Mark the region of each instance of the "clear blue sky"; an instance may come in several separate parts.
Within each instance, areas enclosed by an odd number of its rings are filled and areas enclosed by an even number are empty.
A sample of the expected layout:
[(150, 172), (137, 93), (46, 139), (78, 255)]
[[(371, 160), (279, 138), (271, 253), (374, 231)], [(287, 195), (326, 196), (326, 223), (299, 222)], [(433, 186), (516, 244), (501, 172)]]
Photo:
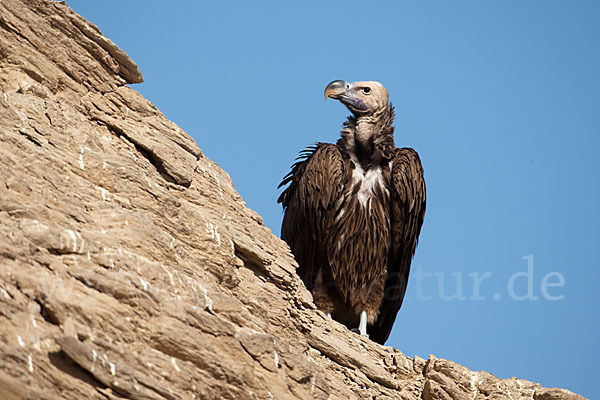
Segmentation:
[[(300, 149), (316, 141), (335, 141), (348, 110), (335, 101), (323, 102), (323, 87), (332, 80), (378, 80), (388, 87), (397, 112), (396, 144), (416, 148), (424, 165), (428, 191), (427, 212), (405, 302), (388, 343), (407, 354), (426, 358), (429, 353), (505, 378), (516, 376), (550, 386), (565, 387), (591, 398), (600, 398), (598, 362), (600, 264), (598, 260), (600, 220), (600, 1), (505, 1), (285, 2), (109, 1), (67, 0), (69, 5), (95, 24), (137, 62), (147, 82), (133, 86), (197, 140), (204, 153), (225, 168), (249, 206), (261, 214), (267, 226), (278, 235), (282, 216), (276, 187)], [(528, 284), (525, 274), (531, 261), (533, 300), (516, 300), (527, 294)], [(482, 278), (478, 295), (473, 289), (473, 272)], [(446, 298), (457, 292), (457, 277), (465, 300)], [(547, 292), (541, 292), (545, 275), (556, 272), (546, 278)]]

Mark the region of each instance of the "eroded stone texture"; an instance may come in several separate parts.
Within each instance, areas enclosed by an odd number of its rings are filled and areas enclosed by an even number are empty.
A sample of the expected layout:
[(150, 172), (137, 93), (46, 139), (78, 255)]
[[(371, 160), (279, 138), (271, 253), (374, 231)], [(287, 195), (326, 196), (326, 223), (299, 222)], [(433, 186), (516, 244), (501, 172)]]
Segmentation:
[(396, 349), (380, 346), (348, 331), (316, 310), (310, 295), (295, 274), (296, 265), (285, 244), (269, 232), (257, 214), (247, 208), (226, 173), (203, 155), (194, 141), (134, 90), (124, 85), (143, 81), (136, 64), (94, 26), (61, 3), (45, 0), (3, 0), (0, 4), (0, 233), (0, 399), (403, 399), (582, 399), (577, 395), (560, 389), (542, 389), (539, 385), (517, 379), (501, 380), (484, 372), (473, 372), (447, 360), (408, 358)]

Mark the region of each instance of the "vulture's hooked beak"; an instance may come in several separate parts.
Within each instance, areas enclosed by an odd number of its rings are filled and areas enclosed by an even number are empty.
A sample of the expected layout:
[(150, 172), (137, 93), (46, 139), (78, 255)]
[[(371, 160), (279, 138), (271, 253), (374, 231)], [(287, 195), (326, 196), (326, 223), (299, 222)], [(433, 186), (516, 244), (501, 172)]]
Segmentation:
[(345, 105), (353, 112), (362, 112), (367, 111), (367, 107), (362, 100), (356, 97), (353, 84), (342, 80), (336, 80), (327, 85), (324, 94), (325, 100), (329, 97), (336, 100), (340, 100)]
[(333, 99), (340, 99), (340, 96), (346, 93), (347, 88), (350, 89), (350, 84), (342, 80), (336, 80), (327, 85), (324, 93), (325, 101), (329, 97)]

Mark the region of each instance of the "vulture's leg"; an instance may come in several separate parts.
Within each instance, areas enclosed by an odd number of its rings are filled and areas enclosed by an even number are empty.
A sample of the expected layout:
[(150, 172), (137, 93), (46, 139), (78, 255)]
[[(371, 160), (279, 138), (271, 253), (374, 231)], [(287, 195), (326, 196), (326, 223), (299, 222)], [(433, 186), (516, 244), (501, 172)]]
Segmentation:
[(330, 319), (332, 319), (331, 313), (327, 313), (327, 317)]
[(363, 336), (368, 337), (367, 330), (367, 314), (366, 310), (363, 310), (360, 315), (359, 330), (360, 335)]

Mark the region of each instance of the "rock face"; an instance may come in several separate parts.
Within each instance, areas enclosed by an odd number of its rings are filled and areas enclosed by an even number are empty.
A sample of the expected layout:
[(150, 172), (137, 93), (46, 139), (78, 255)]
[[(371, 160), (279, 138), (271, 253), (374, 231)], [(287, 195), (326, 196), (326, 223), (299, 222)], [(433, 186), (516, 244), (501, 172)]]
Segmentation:
[(573, 393), (517, 379), (502, 380), (484, 372), (473, 372), (452, 362), (435, 358), (408, 358), (396, 349), (380, 346), (352, 333), (316, 310), (311, 297), (295, 273), (296, 265), (285, 244), (266, 228), (257, 214), (247, 208), (226, 173), (204, 156), (194, 141), (126, 83), (142, 82), (142, 76), (132, 60), (96, 28), (63, 4), (46, 0), (3, 0), (0, 4), (0, 282), (0, 399), (421, 399), (583, 399)]

